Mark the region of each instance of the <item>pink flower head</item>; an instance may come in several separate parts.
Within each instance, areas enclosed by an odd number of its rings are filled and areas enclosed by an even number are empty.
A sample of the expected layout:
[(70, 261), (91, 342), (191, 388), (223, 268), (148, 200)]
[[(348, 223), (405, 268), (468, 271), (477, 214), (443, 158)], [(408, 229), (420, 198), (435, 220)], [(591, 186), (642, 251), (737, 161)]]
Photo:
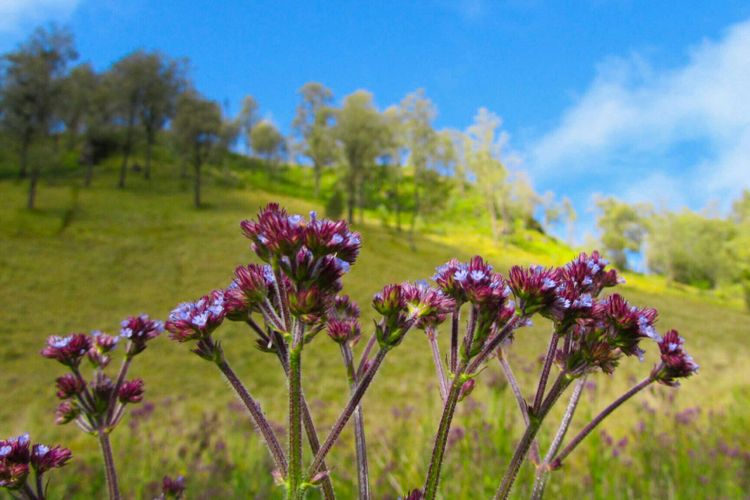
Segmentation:
[(216, 290), (194, 302), (186, 302), (181, 304), (171, 312), (165, 326), (170, 333), (170, 338), (179, 342), (184, 342), (190, 340), (196, 340), (208, 337), (223, 321), (225, 317), (225, 292), (221, 290)]
[(658, 341), (658, 335), (653, 325), (657, 317), (657, 310), (650, 308), (641, 309), (630, 305), (620, 294), (614, 294), (600, 301), (595, 305), (593, 313), (600, 325), (606, 330), (613, 345), (621, 349), (624, 354), (641, 356), (643, 352), (639, 346), (640, 339), (649, 338)]
[(617, 366), (622, 355), (622, 351), (612, 344), (611, 340), (606, 332), (595, 325), (592, 320), (578, 322), (571, 330), (572, 342), (569, 354), (563, 355), (562, 351), (558, 352), (559, 360), (565, 367), (567, 372), (574, 376), (580, 376), (598, 369), (608, 374), (613, 373)]
[(317, 259), (326, 255), (331, 255), (351, 265), (355, 263), (361, 247), (361, 238), (359, 233), (350, 231), (345, 221), (334, 221), (326, 219), (317, 219), (316, 212), (310, 212), (310, 220), (305, 229), (305, 245)]
[(269, 298), (269, 293), (274, 285), (275, 279), (272, 268), (268, 265), (249, 264), (235, 269), (235, 278), (230, 286), (225, 292), (227, 318), (239, 320), (245, 320), (248, 313), (256, 311), (259, 305)]
[(6, 440), (0, 440), (0, 487), (4, 487), (12, 490), (20, 489), (26, 482), (28, 476), (30, 455), (28, 434), (24, 434), (20, 436)]
[(443, 292), (448, 296), (453, 298), (458, 306), (464, 303), (467, 299), (463, 284), (468, 276), (468, 265), (460, 262), (455, 258), (438, 267), (432, 278)]
[(111, 360), (109, 353), (117, 347), (120, 337), (114, 337), (97, 330), (91, 333), (93, 344), (87, 353), (89, 360), (93, 366), (103, 368), (107, 366)]
[(32, 449), (31, 458), (31, 463), (34, 469), (39, 473), (43, 473), (54, 468), (59, 468), (65, 465), (73, 455), (70, 450), (60, 446), (56, 446), (51, 448), (42, 444), (35, 444)]
[(67, 366), (73, 367), (77, 367), (92, 345), (92, 340), (87, 334), (72, 334), (64, 337), (54, 336), (50, 336), (47, 341), (47, 346), (41, 352), (42, 356), (47, 358), (54, 359)]
[(334, 295), (328, 292), (323, 291), (316, 285), (312, 285), (308, 288), (301, 289), (292, 292), (289, 296), (289, 309), (291, 314), (307, 324), (313, 324), (322, 320), (329, 309), (334, 299)]
[(55, 412), (55, 423), (59, 425), (67, 424), (77, 418), (80, 414), (80, 409), (76, 403), (71, 401), (63, 401), (57, 408)]
[(335, 297), (333, 306), (329, 310), (327, 315), (328, 319), (326, 324), (326, 328), (330, 337), (338, 343), (350, 342), (354, 343), (358, 340), (361, 333), (359, 322), (360, 308), (346, 295)]
[(652, 375), (657, 381), (663, 384), (671, 386), (676, 386), (680, 384), (676, 379), (689, 377), (698, 371), (699, 366), (694, 361), (692, 357), (685, 352), (683, 348), (684, 340), (675, 330), (670, 330), (658, 341), (662, 363), (654, 368)]
[(14, 463), (28, 463), (30, 456), (30, 441), (28, 432), (19, 436), (5, 440), (0, 440), (0, 459), (3, 460)]
[(257, 222), (252, 220), (243, 220), (240, 225), (244, 235), (252, 241), (252, 250), (264, 261), (270, 263), (283, 255), (289, 256), (294, 255), (305, 240), (305, 234), (304, 219), (298, 215), (290, 215), (276, 203), (270, 203), (258, 213)]
[(624, 281), (617, 273), (614, 269), (607, 270), (608, 261), (600, 256), (599, 252), (594, 250), (589, 257), (586, 253), (582, 253), (572, 261), (562, 268), (562, 278), (566, 281), (570, 282), (581, 294), (588, 294), (593, 297), (598, 296), (602, 289), (606, 287), (612, 287)]
[(144, 384), (143, 379), (137, 378), (132, 380), (124, 382), (119, 388), (118, 395), (120, 402), (125, 403), (138, 403), (142, 401), (144, 392)]
[(409, 319), (416, 319), (414, 326), (420, 329), (433, 328), (443, 322), (446, 318), (455, 308), (455, 301), (446, 295), (439, 289), (428, 286), (426, 282), (420, 282), (416, 284), (406, 283), (402, 284), (402, 295), (406, 308)]
[(394, 347), (400, 343), (407, 332), (414, 324), (417, 318), (408, 312), (404, 288), (409, 284), (391, 284), (385, 286), (380, 292), (376, 293), (373, 299), (373, 308), (384, 317), (382, 321), (376, 325), (376, 335), (381, 348), (389, 348)]
[(528, 268), (522, 268), (514, 265), (509, 274), (509, 285), (517, 299), (520, 307), (525, 315), (531, 315), (538, 312), (543, 316), (557, 321), (562, 317), (564, 312), (569, 306), (564, 297), (559, 296), (558, 287), (561, 282), (559, 269), (544, 268), (540, 266), (532, 266)]
[(185, 478), (182, 476), (178, 476), (173, 479), (168, 476), (164, 476), (162, 483), (162, 494), (164, 498), (172, 498), (177, 499), (181, 497), (185, 489)]
[(56, 394), (59, 399), (69, 399), (83, 392), (86, 383), (73, 374), (69, 373), (57, 378), (56, 381), (57, 392)]
[(140, 314), (142, 315), (129, 317), (121, 322), (121, 337), (131, 342), (128, 355), (132, 356), (141, 352), (146, 348), (147, 342), (155, 338), (164, 330), (164, 326), (162, 322), (157, 320), (151, 320), (147, 314)]

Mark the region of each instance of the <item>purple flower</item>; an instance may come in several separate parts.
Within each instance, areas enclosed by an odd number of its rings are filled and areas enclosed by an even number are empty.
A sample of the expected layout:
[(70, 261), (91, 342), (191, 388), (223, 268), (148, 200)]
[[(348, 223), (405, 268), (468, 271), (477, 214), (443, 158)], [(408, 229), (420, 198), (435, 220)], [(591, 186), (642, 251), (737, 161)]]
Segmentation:
[(57, 397), (61, 399), (69, 399), (81, 393), (85, 387), (85, 382), (79, 378), (72, 374), (66, 374), (56, 379)]
[(57, 408), (55, 412), (55, 423), (59, 425), (66, 424), (77, 418), (80, 414), (80, 409), (75, 402), (67, 401), (63, 401)]
[(242, 221), (240, 225), (244, 235), (252, 241), (252, 250), (264, 261), (270, 263), (283, 255), (290, 256), (295, 254), (305, 239), (305, 230), (301, 216), (291, 216), (277, 204), (271, 203), (258, 213), (257, 221), (247, 220)]
[(359, 339), (361, 332), (358, 319), (360, 314), (360, 308), (346, 295), (335, 297), (334, 306), (330, 308), (327, 315), (328, 319), (326, 324), (326, 328), (329, 336), (338, 343), (350, 342), (354, 343)]
[(47, 358), (54, 359), (67, 366), (76, 367), (79, 365), (82, 358), (92, 346), (92, 340), (87, 334), (72, 334), (65, 337), (54, 336), (50, 336), (47, 341), (47, 345), (41, 352), (42, 356)]
[(658, 341), (662, 363), (656, 366), (651, 375), (660, 383), (671, 386), (676, 386), (680, 384), (676, 379), (689, 377), (698, 371), (699, 366), (694, 361), (692, 357), (685, 352), (683, 348), (684, 340), (675, 330), (670, 330)]
[(606, 287), (612, 287), (624, 281), (617, 273), (614, 269), (607, 270), (608, 261), (600, 256), (599, 251), (593, 251), (589, 257), (585, 252), (581, 254), (561, 269), (562, 279), (570, 283), (582, 294), (588, 294), (594, 297), (598, 296), (602, 289)]
[(54, 468), (59, 468), (65, 465), (71, 459), (72, 455), (69, 449), (58, 446), (50, 448), (42, 444), (35, 444), (32, 449), (31, 458), (31, 463), (34, 469), (39, 473), (43, 473)]
[(168, 476), (164, 476), (162, 483), (162, 494), (164, 498), (172, 498), (177, 499), (181, 497), (185, 489), (185, 478), (182, 476), (178, 476), (173, 479)]
[(311, 211), (310, 220), (305, 229), (305, 246), (317, 257), (332, 255), (349, 264), (354, 264), (359, 253), (361, 245), (361, 238), (359, 233), (350, 231), (345, 221), (333, 221), (326, 219), (317, 219), (315, 213)]
[(231, 319), (242, 320), (246, 319), (248, 313), (256, 311), (259, 305), (269, 298), (269, 291), (273, 287), (275, 280), (271, 266), (251, 264), (236, 268), (235, 277), (230, 287), (225, 291), (225, 295), (227, 316)]
[(0, 440), (0, 487), (5, 487), (12, 490), (21, 488), (25, 483), (29, 472), (30, 448), (29, 435), (26, 433), (14, 438), (4, 440)]
[(147, 342), (155, 338), (164, 330), (164, 326), (162, 322), (157, 320), (151, 320), (147, 314), (140, 314), (142, 315), (129, 317), (121, 322), (121, 337), (127, 339), (131, 342), (130, 347), (128, 352), (128, 356), (133, 356), (145, 350)]
[(144, 392), (144, 383), (142, 379), (137, 378), (132, 380), (124, 382), (119, 388), (118, 395), (120, 402), (124, 403), (138, 403), (142, 401)]
[(455, 300), (458, 307), (467, 300), (463, 284), (468, 279), (468, 265), (460, 262), (455, 258), (437, 268), (435, 273), (432, 278), (444, 293)]
[(443, 322), (446, 318), (455, 308), (455, 301), (446, 295), (439, 289), (430, 287), (425, 283), (419, 283), (415, 284), (407, 283), (402, 284), (402, 296), (408, 312), (408, 317), (416, 319), (414, 326), (420, 329), (433, 328)]
[(184, 342), (190, 340), (196, 340), (207, 337), (223, 322), (225, 315), (225, 292), (221, 290), (216, 290), (194, 302), (186, 302), (181, 304), (171, 312), (165, 326), (170, 333), (170, 338), (179, 342)]
[(594, 307), (593, 313), (601, 327), (605, 329), (613, 345), (621, 349), (624, 354), (641, 356), (643, 352), (639, 346), (640, 340), (644, 338), (659, 339), (653, 326), (657, 316), (657, 310), (650, 308), (641, 309), (630, 305), (620, 294), (614, 294), (598, 302)]
[(564, 312), (570, 305), (569, 301), (559, 295), (558, 290), (561, 280), (559, 269), (544, 268), (540, 266), (534, 266), (527, 268), (522, 268), (514, 265), (509, 274), (509, 285), (517, 299), (520, 307), (524, 314), (528, 316), (538, 312), (543, 316), (558, 321), (562, 318)]

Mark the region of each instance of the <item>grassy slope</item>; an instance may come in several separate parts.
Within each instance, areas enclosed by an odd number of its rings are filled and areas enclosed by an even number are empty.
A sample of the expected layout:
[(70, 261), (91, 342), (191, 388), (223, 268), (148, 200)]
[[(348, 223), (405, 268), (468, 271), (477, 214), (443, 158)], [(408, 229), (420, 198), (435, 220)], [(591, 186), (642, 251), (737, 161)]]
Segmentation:
[[(253, 216), (259, 206), (274, 199), (296, 213), (320, 208), (309, 201), (248, 189), (207, 188), (208, 208), (192, 210), (188, 192), (171, 182), (133, 180), (126, 191), (112, 190), (113, 178), (105, 174), (90, 191), (62, 185), (42, 185), (37, 212), (22, 211), (25, 189), (12, 182), (0, 183), (0, 311), (1, 363), (0, 436), (29, 430), (41, 440), (68, 442), (80, 459), (78, 467), (92, 478), (83, 487), (65, 483), (67, 494), (86, 496), (101, 486), (97, 470), (95, 442), (72, 428), (50, 425), (55, 402), (52, 381), (63, 369), (36, 355), (48, 334), (95, 329), (115, 332), (120, 318), (143, 311), (162, 319), (175, 304), (227, 284), (234, 266), (251, 260), (246, 241), (239, 235), (238, 220)], [(158, 403), (153, 413), (130, 433), (121, 428), (113, 437), (128, 490), (147, 496), (148, 482), (177, 471), (190, 474), (194, 490), (216, 494), (226, 489), (269, 492), (264, 451), (249, 434), (242, 415), (232, 409), (233, 398), (211, 366), (164, 338), (159, 340), (138, 360), (133, 373), (146, 378), (149, 399)], [(676, 407), (700, 405), (705, 411), (695, 426), (697, 434), (707, 434), (708, 410), (730, 416), (710, 418), (718, 439), (748, 439), (737, 427), (748, 425), (748, 418), (735, 422), (731, 409), (736, 400), (747, 406), (750, 369), (743, 361), (749, 353), (745, 335), (750, 331), (750, 317), (732, 303), (725, 306), (689, 290), (671, 288), (655, 278), (634, 277), (622, 291), (636, 303), (659, 307), (662, 327), (679, 328), (702, 367), (701, 376), (687, 382)], [(429, 354), (420, 333), (414, 333), (389, 359), (366, 402), (376, 490), (390, 496), (419, 483), (439, 411)], [(480, 252), (502, 269), (516, 262), (560, 263), (573, 256), (569, 249), (532, 236), (525, 248), (496, 246), (483, 237), (465, 233), (459, 225), (442, 234), (417, 238), (417, 252), (411, 251), (404, 237), (372, 223), (358, 228), (363, 233), (364, 247), (360, 261), (346, 280), (345, 290), (361, 303), (369, 315), (369, 299), (384, 283), (429, 277), (436, 266), (453, 256), (465, 258)], [(501, 379), (492, 366), (476, 393), (476, 404), (463, 411), (455, 425), (469, 432), (473, 422), (490, 434), (457, 441), (447, 472), (460, 473), (461, 480), (446, 486), (446, 494), (473, 491), (481, 496), (492, 489), (518, 428), (508, 424), (517, 418)], [(690, 470), (678, 459), (665, 478), (638, 486), (639, 475), (610, 457), (606, 445), (594, 439), (574, 462), (574, 473), (553, 483), (551, 492), (593, 491), (598, 496), (625, 489), (635, 494), (707, 491), (699, 480), (675, 486)], [(255, 350), (246, 331), (232, 323), (220, 332), (230, 359), (275, 422), (283, 422), (285, 399), (282, 378), (272, 358)], [(305, 388), (324, 430), (345, 400), (346, 388), (336, 348), (323, 336), (305, 351)], [(544, 324), (521, 334), (512, 351), (522, 380), (530, 379), (538, 371), (533, 359), (544, 350)], [(599, 375), (595, 397), (582, 408), (582, 414), (600, 407), (627, 383), (628, 375), (611, 380)], [(632, 426), (637, 419), (657, 423), (634, 404), (606, 428), (633, 439)], [(732, 496), (739, 486), (732, 468), (727, 478), (714, 475), (716, 494)], [(345, 493), (353, 486), (344, 466), (350, 447), (338, 449), (339, 489)], [(651, 363), (625, 362), (623, 372), (645, 375)], [(641, 473), (665, 474), (645, 458)], [(621, 471), (597, 476), (595, 465), (605, 461), (601, 469)], [(166, 462), (151, 455), (152, 447), (162, 448)], [(690, 462), (687, 450), (677, 447), (679, 456)], [(206, 437), (201, 429), (221, 425)], [(633, 448), (632, 457), (644, 452), (644, 446)], [(165, 434), (162, 421), (175, 423)], [(485, 448), (465, 444), (495, 443)], [(653, 405), (660, 404), (658, 396), (650, 396)], [(470, 465), (480, 459), (481, 471)], [(668, 417), (661, 424), (673, 425)], [(653, 452), (643, 456), (653, 461)]]

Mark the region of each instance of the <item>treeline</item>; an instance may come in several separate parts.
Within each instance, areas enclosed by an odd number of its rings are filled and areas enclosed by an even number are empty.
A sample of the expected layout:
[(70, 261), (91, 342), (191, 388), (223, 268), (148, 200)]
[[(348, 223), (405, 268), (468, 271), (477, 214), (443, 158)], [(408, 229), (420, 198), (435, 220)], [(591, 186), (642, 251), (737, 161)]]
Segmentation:
[(677, 212), (656, 209), (648, 204), (628, 204), (613, 198), (603, 198), (596, 201), (600, 212), (598, 224), (602, 234), (602, 243), (607, 253), (619, 268), (626, 269), (628, 262), (628, 253), (640, 253), (645, 259), (645, 264), (649, 271), (663, 275), (674, 281), (708, 289), (723, 284), (740, 284), (746, 303), (750, 309), (750, 190), (744, 190), (738, 199), (734, 201), (729, 215), (725, 217), (709, 211), (701, 213), (685, 209)]
[[(200, 95), (190, 79), (188, 61), (156, 52), (135, 51), (112, 64), (106, 71), (97, 72), (88, 64), (71, 65), (77, 56), (71, 32), (55, 27), (37, 30), (15, 50), (4, 55), (0, 83), (0, 121), (3, 132), (18, 151), (18, 177), (29, 181), (28, 207), (33, 209), (42, 166), (52, 163), (53, 150), (77, 151), (86, 187), (91, 183), (97, 163), (110, 156), (121, 158), (118, 187), (125, 188), (136, 146), (143, 154), (142, 175), (149, 180), (153, 170), (152, 152), (159, 141), (172, 147), (181, 165), (180, 176), (193, 178), (195, 206), (201, 205), (202, 166), (222, 164), (228, 153), (249, 153), (264, 161), (270, 181), (277, 180), (285, 161), (298, 159), (312, 168), (315, 198), (324, 198), (330, 216), (345, 215), (351, 221), (368, 209), (377, 211), (398, 228), (413, 232), (418, 220), (434, 216), (456, 201), (470, 199), (482, 209), (469, 214), (488, 219), (494, 238), (510, 235), (522, 227), (537, 228), (575, 221), (575, 213), (568, 199), (558, 202), (552, 193), (538, 196), (525, 174), (507, 169), (502, 148), (505, 141), (499, 117), (482, 108), (466, 131), (434, 129), (438, 109), (421, 90), (409, 94), (398, 104), (379, 111), (370, 92), (361, 90), (345, 96), (338, 105), (331, 90), (314, 81), (302, 86), (290, 137), (285, 137), (272, 122), (260, 119), (259, 105), (252, 96), (245, 97), (236, 116), (227, 116), (218, 104)], [(336, 183), (323, 194), (320, 181), (326, 175), (335, 175)]]

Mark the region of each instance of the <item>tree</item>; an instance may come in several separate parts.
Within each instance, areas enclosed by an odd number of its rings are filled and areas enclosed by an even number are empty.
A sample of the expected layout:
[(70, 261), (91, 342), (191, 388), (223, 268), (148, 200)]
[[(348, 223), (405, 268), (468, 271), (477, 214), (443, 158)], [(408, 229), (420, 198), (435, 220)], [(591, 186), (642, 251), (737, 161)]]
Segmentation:
[[(62, 89), (62, 80), (65, 75), (68, 63), (77, 56), (74, 46), (73, 37), (70, 31), (53, 27), (47, 29), (39, 28), (18, 49), (7, 54), (3, 58), (0, 98), (4, 128), (16, 139), (19, 145), (20, 162), (19, 177), (24, 178), (27, 174), (30, 149), (35, 140), (41, 145), (48, 139), (55, 120), (56, 108)], [(34, 208), (35, 204), (37, 186), (43, 159), (41, 157), (32, 162), (27, 203), (29, 209)]]
[(510, 205), (508, 201), (509, 194), (507, 169), (500, 159), (502, 147), (507, 139), (505, 134), (498, 135), (497, 131), (501, 124), (501, 120), (498, 116), (484, 108), (480, 108), (474, 120), (474, 124), (468, 128), (464, 141), (463, 150), (467, 170), (474, 175), (477, 187), (485, 202), (487, 212), (490, 218), (492, 237), (497, 240), (501, 232), (498, 226), (498, 218), (503, 220), (502, 232), (507, 233), (511, 231), (511, 220)]
[(139, 109), (144, 98), (143, 75), (146, 61), (149, 55), (141, 50), (124, 57), (115, 63), (109, 73), (114, 90), (114, 96), (116, 100), (117, 120), (125, 129), (125, 136), (122, 148), (123, 157), (121, 163), (118, 187), (125, 188), (128, 164), (133, 145), (135, 129), (139, 115)]
[(173, 130), (178, 149), (193, 166), (194, 172), (194, 204), (197, 209), (201, 206), (201, 169), (212, 148), (219, 142), (222, 125), (221, 110), (217, 103), (204, 99), (196, 91), (190, 90), (180, 95), (177, 100), (175, 117), (173, 121)]
[(285, 151), (285, 140), (274, 124), (266, 120), (262, 120), (253, 127), (250, 134), (250, 142), (254, 151), (266, 162), (269, 168), (269, 172), (273, 175), (275, 171), (275, 164), (283, 155)]
[[(85, 181), (85, 186), (90, 186), (93, 176), (93, 167), (99, 160), (114, 150), (117, 145), (114, 126), (114, 121), (116, 114), (116, 100), (114, 96), (114, 91), (111, 79), (107, 74), (101, 75), (93, 74), (93, 80), (88, 82), (87, 95), (85, 101), (80, 110), (81, 113), (77, 120), (79, 124), (75, 127), (82, 127), (84, 140), (82, 156), (86, 166)], [(78, 90), (70, 90), (76, 94)]]
[(336, 158), (337, 153), (335, 141), (332, 132), (333, 111), (331, 107), (333, 96), (331, 90), (317, 82), (308, 82), (299, 91), (301, 98), (293, 123), (293, 127), (298, 135), (302, 140), (302, 153), (312, 161), (315, 186), (315, 198), (319, 197), (321, 176), (323, 168), (331, 164)]
[(337, 110), (334, 131), (335, 136), (340, 144), (346, 161), (345, 181), (347, 200), (347, 217), (349, 222), (353, 223), (355, 208), (359, 197), (360, 207), (364, 206), (364, 202), (362, 190), (368, 169), (373, 167), (376, 159), (382, 150), (385, 128), (383, 118), (374, 106), (372, 94), (363, 90), (359, 90), (345, 97), (342, 108)]
[(241, 109), (236, 119), (239, 135), (245, 138), (246, 144), (246, 151), (249, 155), (251, 151), (251, 140), (250, 138), (251, 132), (254, 127), (260, 120), (258, 111), (259, 107), (257, 102), (253, 96), (249, 95), (243, 98)]
[(144, 177), (149, 180), (151, 173), (152, 149), (156, 141), (156, 135), (164, 126), (167, 120), (174, 116), (177, 97), (185, 88), (187, 84), (187, 65), (185, 61), (172, 59), (160, 53), (156, 52), (148, 54), (143, 54), (140, 60), (142, 67), (138, 74), (140, 78), (140, 100), (138, 104), (140, 120), (145, 133), (146, 143), (146, 154), (144, 172)]
[(401, 214), (403, 210), (404, 202), (400, 188), (403, 181), (402, 164), (402, 159), (405, 155), (404, 147), (403, 116), (399, 107), (391, 106), (382, 113), (384, 130), (382, 148), (381, 152), (385, 179), (389, 186), (386, 192), (389, 209), (394, 212), (396, 228), (399, 233), (402, 229), (401, 222)]
[(577, 218), (577, 214), (571, 201), (568, 197), (564, 197), (562, 201), (561, 210), (562, 216), (565, 221), (567, 230), (567, 240), (570, 245), (574, 245), (575, 235), (575, 223)]
[(81, 131), (85, 116), (93, 105), (92, 96), (96, 91), (98, 77), (93, 68), (88, 62), (74, 67), (62, 82), (62, 97), (59, 102), (59, 114), (68, 135), (68, 146), (71, 150), (75, 145), (76, 140)]
[(645, 205), (630, 205), (611, 197), (597, 199), (595, 203), (600, 212), (597, 220), (597, 224), (602, 233), (601, 242), (605, 251), (612, 260), (616, 267), (623, 269), (628, 269), (627, 252), (639, 252), (647, 230), (645, 214), (649, 211), (649, 207)]
[(421, 211), (421, 192), (427, 186), (426, 179), (426, 171), (436, 152), (437, 134), (431, 125), (437, 114), (436, 106), (424, 95), (424, 90), (420, 89), (404, 97), (400, 105), (403, 121), (404, 144), (408, 152), (408, 165), (412, 168), (414, 185), (413, 194), (413, 209), (410, 227), (410, 238), (413, 239), (417, 219)]

